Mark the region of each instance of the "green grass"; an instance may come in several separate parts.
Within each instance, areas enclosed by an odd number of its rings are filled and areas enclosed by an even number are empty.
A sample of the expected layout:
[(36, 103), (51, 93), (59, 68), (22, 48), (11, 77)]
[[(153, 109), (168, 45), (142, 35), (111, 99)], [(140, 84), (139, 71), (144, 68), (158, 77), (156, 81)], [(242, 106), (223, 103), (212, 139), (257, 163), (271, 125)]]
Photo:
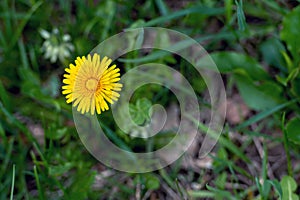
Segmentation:
[[(12, 1), (5, 0), (0, 2), (0, 177), (0, 199), (177, 199), (275, 199), (290, 200), (299, 199), (300, 160), (300, 110), (299, 106), (300, 90), (300, 42), (300, 8), (299, 1), (260, 0), (248, 1), (239, 0), (209, 1), (136, 0), (130, 1), (118, 0), (96, 1), (89, 0), (55, 1), (20, 0)], [(120, 172), (102, 164), (91, 155), (81, 142), (74, 125), (71, 105), (66, 103), (61, 91), (64, 68), (78, 56), (86, 55), (100, 43), (111, 36), (129, 29), (148, 26), (169, 28), (185, 34), (199, 42), (211, 55), (221, 73), (225, 86), (228, 100), (234, 102), (226, 118), (222, 134), (219, 138), (213, 131), (206, 133), (213, 139), (218, 139), (217, 146), (202, 160), (198, 157), (202, 136), (195, 147), (171, 165), (156, 171), (139, 174)], [(207, 91), (203, 79), (196, 75), (190, 63), (177, 55), (155, 49), (146, 53), (141, 51), (130, 52), (115, 61), (123, 75), (130, 69), (145, 63), (158, 63), (171, 66), (187, 78), (197, 95), (202, 114), (206, 115), (209, 109), (209, 101), (204, 97)], [(170, 141), (174, 136), (174, 130), (163, 131), (150, 140), (135, 139), (121, 130), (114, 121), (110, 110), (98, 116), (100, 123), (108, 138), (117, 146), (127, 151), (148, 151), (161, 147)], [(158, 103), (170, 110), (172, 104), (178, 103), (175, 96), (166, 88), (154, 85), (139, 88), (129, 104), (134, 107), (145, 97), (153, 104)], [(61, 38), (68, 33), (71, 38), (70, 44), (75, 50), (69, 50), (70, 55), (51, 62), (42, 50), (44, 39), (40, 33), (41, 29), (51, 33), (56, 27), (59, 33), (51, 41), (58, 39), (58, 45), (66, 45)], [(171, 46), (179, 51), (190, 45), (187, 39)], [(148, 112), (140, 108), (135, 110), (137, 116), (143, 116), (142, 123), (147, 118)], [(201, 122), (198, 129), (204, 132), (208, 130), (207, 124)], [(242, 116), (236, 122), (229, 116), (233, 114)], [(192, 115), (186, 116), (193, 121), (197, 121)], [(128, 42), (137, 45), (132, 37)], [(170, 82), (169, 86), (175, 86), (176, 82)]]

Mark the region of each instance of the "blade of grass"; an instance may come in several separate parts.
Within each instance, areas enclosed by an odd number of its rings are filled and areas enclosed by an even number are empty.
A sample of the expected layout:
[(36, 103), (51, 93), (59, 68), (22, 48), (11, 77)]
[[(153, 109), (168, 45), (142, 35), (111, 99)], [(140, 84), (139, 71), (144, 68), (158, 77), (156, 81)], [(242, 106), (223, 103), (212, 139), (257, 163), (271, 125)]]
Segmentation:
[(235, 0), (235, 3), (237, 7), (237, 15), (239, 30), (244, 31), (246, 28), (246, 20), (245, 15), (243, 9), (243, 0)]
[(0, 120), (0, 137), (4, 140), (4, 144), (7, 140), (4, 129), (2, 125), (2, 123)]
[(132, 152), (131, 148), (122, 140), (116, 136), (116, 135), (108, 126), (107, 127), (104, 123), (100, 122), (99, 121), (101, 128), (102, 126), (105, 131), (105, 132), (109, 138), (110, 139), (121, 148), (127, 151)]
[(180, 17), (183, 16), (194, 13), (201, 13), (201, 14), (210, 16), (211, 15), (219, 15), (224, 13), (224, 8), (212, 8), (201, 6), (196, 6), (194, 7), (193, 7), (181, 10), (170, 14), (165, 16), (159, 17), (155, 19), (149, 21), (142, 25), (145, 26), (143, 27), (150, 26), (160, 25), (162, 24), (169, 21)]
[(172, 189), (176, 190), (176, 187), (172, 179), (165, 170), (164, 168), (163, 168), (159, 170), (159, 173), (161, 176)]
[(258, 191), (260, 195), (264, 192), (263, 191), (262, 186), (258, 177), (255, 177), (255, 183)]
[(35, 70), (35, 72), (39, 72), (39, 63), (38, 65), (36, 54), (34, 48), (29, 48), (29, 51), (30, 61), (32, 65), (33, 70)]
[(180, 195), (181, 199), (185, 199), (186, 193), (182, 187), (181, 185), (180, 187), (180, 185), (177, 178), (175, 180), (176, 185), (175, 183), (176, 187), (176, 188)]
[(29, 64), (25, 48), (24, 43), (22, 38), (21, 37), (18, 41), (18, 45), (21, 57), (22, 65), (24, 68), (29, 69)]
[[(42, 161), (41, 163), (47, 168), (49, 168), (49, 165), (45, 157), (40, 148), (36, 142), (33, 142), (33, 146), (39, 155)], [(36, 156), (32, 157), (35, 158), (35, 157)]]
[(109, 31), (111, 27), (112, 22), (115, 15), (116, 9), (117, 11), (116, 3), (113, 1), (107, 1), (106, 4), (106, 9), (110, 11), (106, 17), (106, 20), (104, 21), (104, 25), (101, 36), (101, 40), (102, 40), (106, 39)]
[[(38, 164), (39, 165), (45, 166), (45, 169), (48, 170), (49, 170), (51, 166), (49, 164), (47, 160), (46, 160), (44, 155), (38, 146), (36, 142), (33, 142), (33, 145), (35, 149), (40, 157), (42, 161), (38, 161), (36, 158), (35, 153), (34, 154), (32, 150), (30, 153), (31, 157), (33, 161), (35, 168)], [(62, 193), (66, 193), (66, 189), (65, 186), (64, 186), (59, 182), (60, 181), (54, 178), (53, 180), (56, 186), (58, 186), (60, 190), (64, 192)], [(32, 175), (31, 172), (28, 172), (29, 175)]]
[(277, 13), (281, 13), (279, 14), (284, 15), (288, 13), (289, 12), (287, 8), (285, 7), (280, 6), (275, 0), (272, 0), (268, 1), (261, 1), (261, 3), (265, 4), (270, 8), (277, 12)]
[(162, 16), (168, 15), (168, 9), (164, 1), (162, 0), (155, 0), (155, 2), (161, 14), (162, 15), (164, 15)]
[(215, 188), (212, 187), (207, 184), (206, 185), (207, 189), (210, 191), (215, 192), (213, 193), (217, 194), (216, 196), (226, 197), (226, 199), (233, 200), (237, 200), (237, 198), (232, 195), (229, 191), (225, 191)]
[(0, 177), (3, 177), (7, 171), (6, 172), (10, 159), (11, 161), (11, 155), (12, 155), (14, 140), (15, 142), (14, 138), (9, 141), (7, 149), (5, 153), (5, 157), (2, 163), (1, 162), (1, 166)]
[(270, 135), (257, 131), (252, 131), (246, 130), (242, 132), (248, 135), (248, 136), (252, 138), (255, 137), (263, 137), (261, 138), (267, 139), (271, 141), (282, 142), (282, 138), (281, 137), (277, 137)]
[(250, 179), (253, 177), (251, 175), (247, 173), (247, 171), (242, 168), (239, 167), (235, 165), (235, 163), (229, 160), (225, 159), (218, 158), (217, 156), (209, 155), (210, 157), (216, 161), (217, 161), (223, 164), (230, 169), (231, 172), (234, 178), (234, 175), (237, 180), (238, 178), (236, 176), (235, 170), (236, 171), (241, 174), (245, 176)]
[(286, 107), (296, 102), (297, 100), (298, 99), (294, 99), (292, 100), (287, 102), (274, 107), (274, 108), (267, 110), (261, 112), (247, 120), (236, 127), (233, 129), (236, 131), (241, 130), (241, 129), (246, 127), (263, 119), (267, 117), (272, 114), (273, 114)]
[(11, 112), (11, 101), (7, 92), (4, 87), (4, 84), (3, 86), (1, 79), (0, 81), (0, 97), (3, 103), (3, 104), (8, 111)]
[(17, 42), (19, 40), (20, 36), (22, 33), (25, 26), (35, 11), (40, 7), (43, 2), (42, 1), (38, 1), (32, 6), (23, 19), (17, 27), (16, 31), (14, 31), (14, 34), (11, 34), (12, 38), (9, 44), (7, 51), (10, 51), (14, 46)]
[[(12, 34), (12, 28), (11, 17), (11, 13), (9, 12), (7, 12), (7, 17), (6, 15), (4, 23), (7, 31), (7, 33), (6, 31), (7, 36), (11, 36)], [(10, 9), (8, 3), (8, 1), (6, 0), (3, 3), (3, 10), (9, 11)]]
[(230, 24), (232, 16), (232, 10), (233, 4), (233, 0), (225, 0), (225, 4), (226, 16), (226, 20), (227, 24)]
[(0, 103), (0, 109), (7, 119), (8, 122), (12, 123), (15, 127), (16, 128), (17, 128), (25, 134), (28, 139), (32, 142), (32, 141), (36, 141), (35, 139), (25, 125), (24, 125), (9, 112), (8, 111), (3, 105), (1, 101)]
[[(3, 19), (10, 18), (11, 20), (10, 16), (11, 18), (11, 12), (12, 14), (11, 10), (6, 10), (5, 12), (1, 12), (0, 14), (0, 18)], [(17, 20), (21, 19), (25, 19), (24, 18), (26, 15), (26, 13), (20, 12), (18, 13), (14, 13), (13, 19), (17, 19)], [(31, 5), (26, 5), (29, 6)]]
[(285, 126), (285, 112), (284, 112), (282, 117), (282, 121), (281, 126), (283, 133), (283, 139), (284, 147), (286, 155), (287, 163), (287, 167), (288, 175), (292, 177), (293, 177), (293, 172), (292, 167), (290, 154), (289, 147), (289, 142), (287, 136), (287, 132)]
[(41, 186), (37, 170), (36, 165), (34, 165), (34, 174), (36, 181), (37, 187), (39, 194), (39, 199), (44, 200), (45, 198), (44, 191), (42, 187)]
[(205, 125), (203, 123), (199, 123), (193, 116), (186, 114), (184, 115), (186, 116), (195, 123), (198, 124), (198, 125), (200, 129), (201, 130), (207, 134), (213, 139), (218, 140), (219, 143), (225, 147), (230, 151), (247, 163), (250, 163), (250, 159), (241, 151), (240, 150), (235, 144), (228, 139), (224, 137), (223, 136), (218, 134), (211, 130)]
[[(196, 41), (198, 42), (202, 42), (207, 40), (214, 39), (214, 41), (220, 40), (223, 39), (227, 39), (234, 38), (234, 34), (233, 33), (223, 32), (219, 32), (221, 33), (213, 34), (209, 35), (200, 37), (195, 39), (195, 41), (188, 39), (189, 40), (184, 40), (177, 43), (167, 48), (169, 49), (173, 52), (179, 51), (192, 45)], [(140, 57), (142, 58), (128, 59), (121, 59), (123, 58), (118, 59), (118, 61), (126, 63), (133, 63), (150, 62), (157, 59), (161, 58), (169, 54), (170, 54), (170, 52), (162, 51), (156, 51), (146, 56)]]
[(15, 165), (14, 163), (13, 168), (12, 180), (11, 191), (10, 196), (10, 200), (14, 200), (13, 199), (14, 194), (13, 196), (14, 191), (15, 177)]
[(212, 198), (216, 197), (215, 193), (208, 191), (196, 191), (190, 190), (189, 192), (188, 190), (188, 195), (194, 198), (206, 198), (204, 197), (208, 198)]
[(1, 45), (5, 51), (6, 47), (7, 49), (7, 42), (4, 37), (2, 30), (1, 28), (0, 33), (0, 37)]

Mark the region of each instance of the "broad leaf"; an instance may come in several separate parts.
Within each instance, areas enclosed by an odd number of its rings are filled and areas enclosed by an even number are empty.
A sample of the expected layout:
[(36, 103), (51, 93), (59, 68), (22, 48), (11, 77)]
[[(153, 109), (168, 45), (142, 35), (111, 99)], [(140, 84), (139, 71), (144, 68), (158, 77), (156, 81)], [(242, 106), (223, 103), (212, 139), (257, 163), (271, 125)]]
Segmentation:
[(145, 185), (147, 189), (154, 190), (158, 189), (160, 186), (160, 182), (159, 178), (154, 174), (150, 173), (145, 175), (146, 181)]
[(136, 105), (130, 104), (129, 109), (129, 110), (134, 122), (139, 125), (141, 125), (150, 119), (149, 112), (150, 109), (152, 104), (151, 103), (148, 99), (144, 98), (137, 100)]
[(269, 65), (277, 67), (279, 69), (284, 72), (287, 72), (287, 70), (285, 66), (285, 62), (282, 52), (285, 51), (284, 45), (276, 38), (271, 38), (261, 44), (259, 49), (260, 49), (264, 61)]
[(242, 73), (249, 76), (254, 80), (263, 80), (270, 79), (270, 76), (268, 74), (256, 60), (246, 55), (238, 53), (232, 52), (216, 52), (218, 53), (213, 53), (209, 55), (212, 57), (207, 56), (199, 60), (200, 61), (196, 64), (201, 68), (209, 69), (213, 69), (211, 65), (211, 60), (211, 57), (217, 66), (218, 70), (222, 73), (231, 73), (235, 72)]
[(299, 200), (299, 197), (293, 192), (295, 192), (297, 188), (297, 184), (293, 178), (289, 176), (284, 176), (281, 181), (280, 184), (282, 188), (283, 195), (282, 196), (282, 200)]
[(256, 85), (249, 77), (241, 75), (235, 75), (235, 81), (236, 79), (238, 89), (243, 99), (248, 106), (253, 109), (258, 110), (262, 110), (274, 107), (279, 104), (281, 95), (281, 88), (277, 85), (275, 83), (269, 82), (260, 85)]
[(300, 127), (300, 119), (298, 118), (294, 118), (290, 121), (289, 121), (286, 128), (287, 132), (287, 136), (289, 140), (295, 143), (300, 144), (300, 131), (299, 133)]
[(298, 6), (285, 16), (283, 20), (283, 28), (280, 34), (282, 40), (284, 40), (287, 44), (287, 46), (293, 57), (296, 61), (295, 65), (299, 60), (300, 50), (300, 42), (299, 38), (300, 32), (300, 6)]

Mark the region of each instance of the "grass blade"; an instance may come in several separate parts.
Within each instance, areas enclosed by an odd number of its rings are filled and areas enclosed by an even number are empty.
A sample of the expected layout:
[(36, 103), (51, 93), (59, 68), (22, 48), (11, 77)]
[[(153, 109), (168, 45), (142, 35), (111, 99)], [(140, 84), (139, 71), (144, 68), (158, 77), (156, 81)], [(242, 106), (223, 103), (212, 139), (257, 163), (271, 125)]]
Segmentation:
[[(162, 51), (158, 50), (146, 56), (140, 57), (142, 58), (128, 59), (121, 59), (123, 58), (118, 59), (118, 61), (126, 63), (135, 63), (150, 62), (163, 57), (169, 54), (171, 52)], [(223, 39), (229, 39), (234, 37), (234, 35), (233, 33), (223, 32), (219, 32), (221, 33), (213, 34), (209, 35), (200, 37), (195, 39), (195, 41), (200, 42), (206, 41), (212, 39), (215, 41)], [(194, 44), (194, 40), (193, 43), (189, 38), (188, 40), (184, 40), (177, 43), (173, 45), (167, 48), (173, 51), (179, 51), (190, 46), (190, 45)]]
[(13, 166), (12, 182), (10, 197), (10, 200), (13, 200), (14, 187), (15, 181), (15, 163)]
[(25, 46), (22, 38), (21, 37), (18, 41), (18, 45), (19, 47), (20, 53), (22, 64), (23, 67), (27, 69), (29, 68), (29, 64), (26, 52)]
[(233, 0), (225, 0), (226, 17), (227, 24), (229, 24), (231, 20), (232, 16), (232, 10), (233, 4)]
[(25, 26), (31, 17), (34, 12), (38, 9), (43, 2), (42, 1), (38, 1), (40, 2), (37, 2), (33, 5), (24, 18), (18, 26), (17, 30), (16, 30), (12, 36), (11, 43), (10, 41), (9, 48), (6, 50), (10, 51), (14, 46), (17, 42), (19, 38), (22, 33)]
[(288, 174), (289, 176), (293, 177), (293, 173), (291, 161), (291, 157), (289, 151), (290, 153), (289, 148), (289, 142), (287, 136), (287, 132), (285, 126), (285, 111), (282, 117), (282, 120), (281, 125), (283, 133), (283, 139), (284, 149), (286, 154), (287, 164), (287, 168)]
[(209, 198), (214, 198), (216, 196), (215, 193), (208, 191), (188, 191), (188, 195), (193, 198), (206, 198), (204, 197)]
[(217, 15), (222, 14), (225, 12), (224, 8), (212, 8), (201, 6), (196, 6), (194, 7), (193, 7), (178, 11), (165, 16), (159, 17), (155, 19), (149, 21), (144, 24), (143, 26), (153, 26), (158, 25), (183, 16), (194, 13), (200, 13), (204, 15)]
[(241, 0), (239, 0), (239, 2), (236, 0), (235, 1), (235, 3), (237, 7), (237, 15), (239, 30), (244, 31), (246, 28), (246, 20), (245, 15), (243, 11), (243, 1)]
[(39, 180), (39, 178), (37, 170), (36, 165), (34, 165), (34, 174), (36, 181), (37, 187), (39, 194), (39, 199), (44, 200), (45, 198), (45, 196)]
[(163, 168), (159, 170), (159, 173), (161, 176), (165, 181), (172, 189), (176, 190), (176, 187), (173, 180), (172, 179), (169, 175), (164, 168)]
[(10, 161), (12, 158), (13, 147), (14, 147), (13, 145), (15, 141), (14, 138), (9, 141), (7, 149), (5, 153), (5, 157), (3, 161), (1, 162), (1, 166), (0, 177), (3, 177), (7, 171), (6, 171)]
[(107, 126), (104, 123), (100, 122), (99, 122), (101, 126), (104, 130), (108, 137), (110, 139), (115, 143), (121, 148), (124, 150), (131, 152), (132, 152), (132, 151), (128, 145), (121, 139)]
[(11, 123), (18, 129), (23, 132), (30, 141), (36, 141), (36, 140), (32, 135), (30, 131), (29, 131), (25, 125), (24, 125), (9, 112), (8, 111), (3, 105), (1, 101), (0, 103), (0, 110), (4, 115), (6, 117), (7, 121)]
[(168, 14), (168, 9), (166, 5), (163, 0), (155, 0), (155, 2), (162, 16), (163, 15), (164, 16)]
[(11, 101), (8, 94), (3, 85), (1, 79), (0, 81), (0, 98), (2, 101), (5, 108), (10, 112), (11, 110)]
[(198, 124), (200, 130), (201, 130), (207, 134), (213, 139), (218, 140), (219, 143), (225, 147), (230, 151), (247, 163), (250, 163), (250, 161), (248, 157), (244, 154), (243, 153), (233, 142), (226, 138), (221, 135), (220, 135), (216, 133), (212, 130), (211, 130), (204, 124), (197, 121), (193, 116), (189, 115), (184, 115), (186, 116), (195, 123)]
[(236, 131), (246, 127), (263, 119), (267, 117), (272, 114), (273, 114), (286, 107), (296, 102), (298, 100), (296, 99), (292, 100), (287, 102), (274, 107), (274, 108), (260, 112), (260, 113), (252, 117), (246, 121), (242, 123), (233, 129), (236, 130)]

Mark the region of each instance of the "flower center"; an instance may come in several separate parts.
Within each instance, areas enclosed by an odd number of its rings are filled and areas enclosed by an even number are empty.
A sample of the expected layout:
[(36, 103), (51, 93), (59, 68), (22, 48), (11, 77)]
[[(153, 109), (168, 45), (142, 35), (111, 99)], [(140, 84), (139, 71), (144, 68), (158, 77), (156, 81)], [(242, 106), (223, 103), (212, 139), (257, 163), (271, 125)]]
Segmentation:
[(91, 78), (87, 80), (85, 85), (87, 89), (91, 91), (95, 91), (97, 88), (98, 84), (98, 80), (94, 78)]

